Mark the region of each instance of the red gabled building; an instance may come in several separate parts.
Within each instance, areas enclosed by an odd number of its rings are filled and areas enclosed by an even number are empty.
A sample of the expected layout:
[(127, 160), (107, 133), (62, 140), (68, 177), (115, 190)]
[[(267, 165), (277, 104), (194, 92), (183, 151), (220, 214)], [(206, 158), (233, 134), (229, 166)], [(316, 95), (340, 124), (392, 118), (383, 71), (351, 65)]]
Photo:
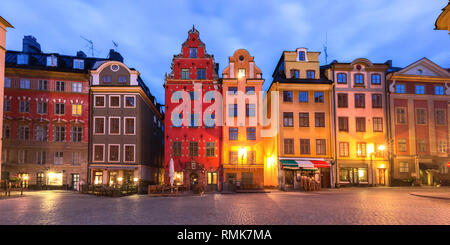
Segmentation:
[[(182, 45), (181, 53), (174, 56), (172, 63), (171, 72), (165, 79), (165, 107), (167, 118), (165, 122), (165, 156), (164, 161), (165, 183), (170, 185), (169, 174), (170, 160), (173, 158), (175, 174), (175, 184), (185, 186), (191, 190), (197, 185), (204, 186), (207, 191), (219, 190), (220, 162), (220, 143), (221, 127), (213, 122), (216, 114), (220, 116), (220, 112), (216, 112), (210, 108), (220, 102), (220, 84), (218, 80), (218, 64), (215, 63), (213, 55), (207, 54), (204, 43), (200, 40), (198, 31), (193, 27), (188, 33), (188, 38)], [(184, 111), (179, 107), (183, 105)]]

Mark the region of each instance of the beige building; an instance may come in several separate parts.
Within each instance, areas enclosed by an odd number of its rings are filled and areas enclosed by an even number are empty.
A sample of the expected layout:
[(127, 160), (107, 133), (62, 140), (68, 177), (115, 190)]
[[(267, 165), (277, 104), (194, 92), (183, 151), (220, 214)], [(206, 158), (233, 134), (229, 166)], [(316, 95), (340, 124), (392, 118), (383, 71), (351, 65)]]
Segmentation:
[[(5, 28), (14, 28), (11, 24), (2, 17), (0, 15), (0, 99), (0, 112), (0, 118), (3, 118), (3, 104), (4, 90), (4, 86), (5, 60), (5, 56), (6, 50), (5, 46), (6, 40), (6, 33), (7, 29)], [(0, 130), (0, 150), (2, 147), (2, 130)], [(1, 175), (1, 169), (2, 164), (1, 157), (1, 150), (0, 152), (0, 179), (2, 178)], [(0, 128), (3, 128), (3, 120), (0, 120)]]

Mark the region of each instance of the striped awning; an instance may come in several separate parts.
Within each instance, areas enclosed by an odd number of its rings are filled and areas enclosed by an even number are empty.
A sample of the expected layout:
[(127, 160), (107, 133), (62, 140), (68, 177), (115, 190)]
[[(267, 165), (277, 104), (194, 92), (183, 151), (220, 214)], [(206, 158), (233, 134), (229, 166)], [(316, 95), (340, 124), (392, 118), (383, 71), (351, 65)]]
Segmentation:
[(284, 169), (291, 169), (296, 170), (300, 169), (305, 170), (317, 170), (317, 168), (329, 168), (331, 164), (327, 162), (322, 160), (292, 160), (288, 159), (290, 160), (280, 160), (281, 166)]

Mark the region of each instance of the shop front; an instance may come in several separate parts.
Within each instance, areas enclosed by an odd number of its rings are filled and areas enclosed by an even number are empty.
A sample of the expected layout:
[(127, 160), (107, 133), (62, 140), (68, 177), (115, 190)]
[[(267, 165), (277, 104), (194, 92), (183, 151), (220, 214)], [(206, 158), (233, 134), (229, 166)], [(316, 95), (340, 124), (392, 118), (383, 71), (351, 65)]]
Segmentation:
[(90, 166), (90, 183), (96, 185), (116, 186), (121, 185), (133, 185), (138, 184), (139, 180), (139, 172), (137, 166), (97, 166), (93, 165), (95, 166)]
[(372, 163), (368, 162), (360, 161), (344, 161), (340, 160), (342, 161), (338, 161), (339, 167), (339, 186), (389, 186), (389, 180), (388, 176), (389, 174), (387, 161), (373, 161)]
[(330, 161), (323, 159), (316, 159), (294, 158), (289, 159), (280, 159), (279, 162), (280, 169), (279, 170), (279, 185), (280, 189), (285, 190), (299, 190), (302, 177), (307, 177), (312, 178), (319, 182), (322, 188), (330, 188), (331, 184), (330, 173)]

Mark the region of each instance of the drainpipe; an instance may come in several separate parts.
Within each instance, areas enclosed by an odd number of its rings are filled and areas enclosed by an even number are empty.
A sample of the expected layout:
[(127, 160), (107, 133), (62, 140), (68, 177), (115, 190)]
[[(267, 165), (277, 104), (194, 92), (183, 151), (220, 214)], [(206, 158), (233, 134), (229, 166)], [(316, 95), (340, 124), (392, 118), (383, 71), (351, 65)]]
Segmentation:
[(335, 172), (334, 179), (334, 183), (332, 183), (332, 187), (338, 188), (339, 186), (338, 180), (339, 174), (338, 170), (339, 171), (337, 159), (337, 142), (336, 121), (336, 117), (337, 115), (335, 107), (335, 87), (334, 78), (335, 74), (334, 67), (332, 67), (331, 72), (333, 80), (332, 89), (332, 97), (331, 108), (333, 117), (332, 118), (332, 126), (331, 130), (334, 143), (334, 149), (333, 156)]

